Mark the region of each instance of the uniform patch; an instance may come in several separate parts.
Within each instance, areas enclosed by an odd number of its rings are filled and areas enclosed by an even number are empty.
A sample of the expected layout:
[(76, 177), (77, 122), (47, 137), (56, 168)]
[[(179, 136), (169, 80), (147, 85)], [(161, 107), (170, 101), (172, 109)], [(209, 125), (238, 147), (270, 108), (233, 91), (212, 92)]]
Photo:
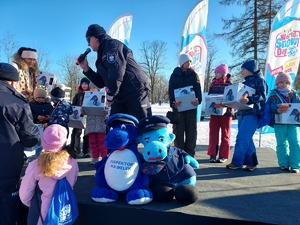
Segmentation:
[(114, 63), (116, 60), (116, 56), (115, 52), (111, 53), (107, 53), (107, 59), (108, 63)]

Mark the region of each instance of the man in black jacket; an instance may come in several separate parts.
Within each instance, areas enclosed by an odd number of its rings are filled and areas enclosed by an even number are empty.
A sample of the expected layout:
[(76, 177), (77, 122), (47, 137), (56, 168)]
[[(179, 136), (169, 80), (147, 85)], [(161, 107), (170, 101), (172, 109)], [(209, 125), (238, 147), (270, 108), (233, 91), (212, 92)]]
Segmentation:
[[(174, 110), (172, 111), (177, 111), (177, 104), (175, 100), (174, 90), (180, 88), (188, 86), (192, 86), (195, 93), (195, 99), (191, 101), (191, 104), (195, 106), (195, 107), (201, 104), (202, 98), (202, 94), (199, 76), (191, 67), (192, 58), (187, 54), (181, 54), (179, 57), (179, 66), (181, 67), (176, 67), (171, 75), (169, 82), (169, 95), (170, 107)], [(192, 156), (194, 157), (195, 153), (197, 134), (197, 124), (196, 120), (197, 108), (190, 110), (179, 112), (179, 125), (173, 125), (173, 132), (176, 136), (176, 139), (174, 141), (174, 145), (179, 148), (184, 150)]]
[(88, 44), (98, 55), (96, 63), (97, 72), (95, 72), (89, 67), (86, 57), (80, 64), (80, 66), (83, 70), (85, 75), (96, 85), (100, 88), (107, 87), (107, 105), (111, 107), (111, 115), (118, 113), (122, 113), (129, 114), (136, 117), (139, 120), (145, 117), (152, 115), (151, 108), (149, 101), (149, 95), (150, 89), (147, 78), (141, 68), (136, 62), (133, 57), (132, 51), (125, 45), (121, 42), (108, 36), (103, 28), (97, 24), (93, 24), (88, 27), (86, 34)]
[(32, 114), (28, 103), (23, 96), (16, 91), (13, 87), (13, 82), (19, 80), (19, 75), (17, 70), (12, 65), (5, 63), (0, 63), (0, 142), (0, 172), (0, 225), (10, 225), (17, 224), (19, 207), (19, 188), (20, 176), (24, 162), (24, 147), (32, 147), (37, 144), (39, 137), (39, 131), (33, 122)]

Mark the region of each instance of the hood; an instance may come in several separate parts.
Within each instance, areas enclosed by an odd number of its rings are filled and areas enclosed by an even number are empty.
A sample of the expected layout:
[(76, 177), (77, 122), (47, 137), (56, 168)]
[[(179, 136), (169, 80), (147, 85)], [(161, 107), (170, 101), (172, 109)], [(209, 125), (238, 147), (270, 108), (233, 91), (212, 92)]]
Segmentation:
[(74, 161), (70, 156), (68, 160), (69, 161), (67, 161), (62, 165), (57, 170), (55, 174), (55, 175), (52, 176), (53, 179), (55, 179), (59, 180), (67, 176), (68, 173), (70, 173), (71, 169), (74, 165), (73, 166)]

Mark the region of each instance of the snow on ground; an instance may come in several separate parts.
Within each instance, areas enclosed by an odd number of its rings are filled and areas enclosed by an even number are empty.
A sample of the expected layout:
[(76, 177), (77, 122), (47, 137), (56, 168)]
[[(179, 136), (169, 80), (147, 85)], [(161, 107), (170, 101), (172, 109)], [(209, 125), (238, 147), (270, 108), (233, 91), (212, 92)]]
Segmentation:
[[(197, 145), (208, 145), (209, 139), (209, 117), (205, 117), (203, 121), (197, 123)], [(256, 132), (253, 137), (254, 143), (256, 147), (266, 147), (271, 148), (274, 150), (276, 149), (276, 141), (274, 133), (268, 134), (263, 134), (261, 135), (260, 146), (259, 146), (259, 142), (260, 136), (259, 132)], [(166, 115), (167, 111), (171, 110), (168, 103), (164, 103), (160, 106), (157, 104), (152, 105), (152, 111), (153, 115)], [(237, 127), (237, 120), (233, 120), (232, 122), (231, 129), (231, 138), (230, 145), (233, 146), (235, 145), (235, 141), (238, 130)], [(172, 130), (172, 125), (167, 125), (171, 132)]]
[[(197, 123), (197, 145), (208, 145), (209, 139), (209, 117), (204, 117), (206, 118), (202, 121)], [(276, 149), (276, 140), (274, 134), (262, 134), (261, 137), (260, 146), (259, 145), (259, 139), (260, 137), (259, 132), (256, 132), (253, 137), (254, 143), (256, 147), (266, 147), (271, 148), (274, 150)], [(157, 104), (152, 105), (152, 111), (153, 115), (163, 115), (165, 116), (167, 112), (171, 110), (168, 103), (162, 103), (161, 105)], [(233, 146), (235, 145), (235, 141), (238, 129), (237, 128), (237, 120), (233, 120), (231, 127), (231, 138), (230, 145)], [(27, 151), (24, 153), (28, 156), (34, 155), (35, 151)], [(70, 132), (69, 137), (67, 144), (71, 143), (70, 142), (70, 137), (72, 132), (72, 128), (70, 128)], [(172, 133), (172, 124), (168, 124), (168, 128)], [(81, 140), (82, 142), (82, 137)]]

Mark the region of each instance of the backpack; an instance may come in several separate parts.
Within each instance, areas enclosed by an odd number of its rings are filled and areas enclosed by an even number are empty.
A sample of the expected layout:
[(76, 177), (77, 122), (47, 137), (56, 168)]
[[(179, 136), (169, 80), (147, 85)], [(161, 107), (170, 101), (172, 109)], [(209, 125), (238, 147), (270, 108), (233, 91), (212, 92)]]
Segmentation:
[(269, 103), (267, 102), (265, 102), (265, 106), (264, 111), (262, 117), (260, 117), (257, 123), (257, 129), (259, 129), (267, 125), (269, 125), (269, 124), (271, 121), (273, 115), (272, 115)]
[(43, 224), (48, 225), (70, 225), (74, 223), (77, 218), (79, 213), (78, 210), (77, 200), (74, 192), (71, 186), (65, 177), (62, 179), (57, 181), (53, 194), (49, 209), (46, 217)]

